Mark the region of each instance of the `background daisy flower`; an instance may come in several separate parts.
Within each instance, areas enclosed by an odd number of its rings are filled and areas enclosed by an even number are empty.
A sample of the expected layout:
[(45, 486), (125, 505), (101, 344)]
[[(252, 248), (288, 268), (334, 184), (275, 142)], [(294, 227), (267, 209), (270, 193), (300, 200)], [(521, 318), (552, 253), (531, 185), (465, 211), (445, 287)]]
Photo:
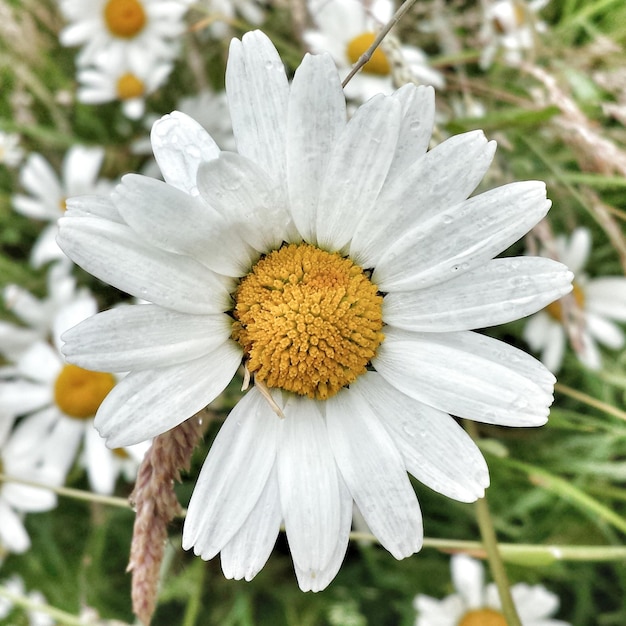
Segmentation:
[(173, 67), (171, 60), (153, 59), (148, 58), (144, 61), (139, 63), (130, 61), (121, 63), (107, 61), (79, 70), (77, 77), (79, 85), (77, 92), (77, 97), (80, 102), (92, 105), (116, 101), (120, 101), (124, 115), (130, 119), (138, 119), (144, 115), (145, 109), (145, 99), (165, 83)]
[[(576, 307), (576, 318), (574, 322), (580, 332), (580, 344), (575, 351), (577, 358), (587, 367), (598, 371), (602, 366), (602, 358), (599, 345), (615, 350), (623, 348), (625, 341), (624, 330), (614, 322), (626, 322), (626, 279), (622, 276), (612, 276), (591, 278), (584, 274), (584, 269), (588, 260), (592, 245), (591, 232), (585, 228), (575, 229), (568, 240), (564, 235), (556, 238), (556, 250), (558, 258), (568, 265), (575, 275), (573, 295)], [(564, 324), (562, 308), (560, 302), (555, 302), (529, 319), (523, 331), (523, 337), (533, 351), (538, 352), (543, 363), (553, 372), (557, 372), (562, 365), (567, 343), (567, 332)]]
[(58, 247), (55, 240), (57, 231), (57, 219), (65, 212), (67, 198), (78, 194), (95, 193), (107, 193), (110, 188), (110, 182), (98, 178), (104, 155), (104, 149), (100, 147), (88, 147), (77, 145), (69, 149), (64, 157), (60, 178), (49, 162), (39, 153), (30, 154), (20, 171), (20, 184), (28, 194), (18, 193), (13, 195), (11, 199), (12, 205), (16, 212), (31, 218), (48, 222), (48, 226), (44, 228), (31, 251), (31, 262), (34, 267), (40, 267), (49, 261), (67, 261), (67, 258)]
[(232, 42), (225, 81), (238, 153), (222, 152), (198, 122), (176, 111), (158, 121), (152, 129), (153, 149), (165, 181), (127, 174), (109, 199), (76, 198), (62, 223), (59, 240), (67, 254), (90, 273), (149, 304), (105, 311), (64, 334), (66, 358), (78, 366), (103, 371), (130, 371), (101, 404), (94, 423), (110, 446), (128, 445), (163, 433), (201, 410), (223, 390), (243, 362), (255, 383), (230, 413), (214, 441), (190, 500), (182, 544), (207, 560), (219, 553), (227, 577), (251, 579), (266, 562), (283, 521), (300, 588), (320, 591), (334, 578), (347, 548), (354, 501), (377, 539), (398, 559), (421, 549), (422, 517), (407, 471), (435, 490), (463, 502), (480, 498), (489, 482), (487, 467), (477, 447), (449, 414), (501, 425), (536, 426), (546, 422), (554, 378), (537, 360), (503, 342), (469, 331), (525, 316), (570, 290), (571, 273), (561, 264), (542, 258), (494, 259), (549, 211), (543, 182), (513, 183), (468, 199), (489, 167), (496, 146), (477, 131), (454, 137), (427, 153), (434, 114), (433, 89), (408, 85), (391, 95), (372, 98), (346, 122), (346, 101), (330, 55), (306, 56), (289, 86), (281, 59), (269, 39), (258, 31)]
[[(458, 554), (451, 557), (451, 571), (455, 592), (441, 600), (420, 594), (413, 600), (418, 615), (414, 626), (506, 626), (506, 620), (502, 612), (497, 588), (494, 583), (484, 585), (484, 568), (480, 562), (465, 555)], [(511, 595), (520, 619), (522, 626), (569, 626), (566, 622), (551, 618), (559, 607), (559, 598), (541, 585), (530, 586), (522, 582), (511, 587)]]
[(546, 24), (536, 18), (536, 14), (548, 4), (549, 0), (533, 0), (529, 2), (525, 0), (489, 0), (486, 5), (483, 24), (480, 36), (484, 46), (479, 62), (482, 69), (488, 69), (499, 51), (502, 51), (504, 62), (509, 65), (516, 66), (520, 64), (524, 54), (534, 49), (537, 33), (546, 31)]
[(172, 59), (177, 56), (179, 48), (178, 39), (185, 29), (184, 17), (190, 1), (183, 0), (61, 0), (60, 7), (69, 24), (60, 32), (60, 42), (66, 46), (83, 46), (77, 57), (78, 66), (106, 63), (117, 66), (127, 63), (137, 66), (155, 59)]
[[(331, 54), (341, 75), (346, 76), (354, 64), (373, 42), (379, 30), (393, 15), (393, 3), (388, 0), (376, 0), (366, 5), (359, 0), (313, 0), (308, 3), (309, 11), (316, 28), (304, 31), (303, 38), (313, 53), (327, 52)], [(389, 94), (395, 88), (392, 75), (392, 61), (380, 46), (374, 53), (371, 60), (361, 69), (345, 87), (346, 96), (362, 102), (379, 93)], [(410, 72), (417, 81), (440, 88), (444, 86), (443, 76), (428, 65), (427, 57), (421, 50), (410, 46), (400, 46), (398, 52), (402, 57)]]
[[(127, 460), (130, 453), (109, 451), (93, 426), (93, 418), (100, 403), (116, 382), (116, 377), (109, 373), (88, 371), (66, 363), (58, 350), (60, 333), (98, 311), (92, 296), (82, 295), (60, 309), (54, 318), (51, 342), (38, 340), (21, 353), (15, 364), (12, 377), (0, 380), (0, 414), (21, 419), (15, 429), (14, 438), (19, 438), (22, 451), (35, 459), (48, 483), (62, 484), (82, 445), (83, 460), (92, 489), (99, 493), (112, 493), (117, 475), (125, 468), (118, 457), (121, 453)], [(145, 451), (145, 443), (132, 453), (135, 467)]]

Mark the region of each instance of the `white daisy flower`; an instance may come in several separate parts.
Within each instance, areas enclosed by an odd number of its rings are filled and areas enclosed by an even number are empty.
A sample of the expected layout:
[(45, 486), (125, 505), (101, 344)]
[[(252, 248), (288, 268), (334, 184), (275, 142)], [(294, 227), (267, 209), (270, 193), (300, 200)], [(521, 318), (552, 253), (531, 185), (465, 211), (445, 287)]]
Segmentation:
[[(569, 240), (563, 236), (556, 238), (556, 247), (557, 257), (569, 266), (575, 275), (573, 294), (580, 316), (580, 345), (576, 351), (579, 361), (591, 369), (597, 370), (602, 367), (602, 357), (598, 344), (613, 350), (623, 349), (625, 342), (624, 331), (615, 322), (626, 322), (626, 278), (621, 276), (590, 278), (583, 273), (592, 245), (590, 230), (578, 227), (572, 234)], [(556, 373), (561, 367), (567, 344), (567, 333), (563, 323), (562, 308), (560, 302), (555, 302), (530, 318), (524, 329), (523, 337), (532, 350), (540, 354), (540, 358), (547, 368)]]
[(59, 177), (52, 166), (42, 155), (35, 153), (30, 154), (20, 172), (20, 182), (27, 194), (16, 194), (12, 196), (12, 205), (17, 212), (28, 217), (49, 222), (42, 232), (31, 250), (31, 262), (34, 267), (40, 267), (50, 261), (68, 261), (56, 243), (57, 221), (65, 210), (65, 201), (70, 196), (89, 193), (107, 193), (111, 187), (108, 181), (97, 179), (104, 156), (104, 149), (100, 147), (88, 147), (77, 145), (68, 150), (63, 160), (61, 177)]
[(123, 114), (130, 119), (138, 119), (143, 116), (145, 109), (145, 99), (163, 85), (171, 72), (173, 66), (170, 60), (152, 59), (137, 63), (130, 61), (126, 63), (106, 62), (79, 70), (77, 77), (79, 84), (77, 95), (79, 101), (88, 104), (99, 104), (116, 101), (121, 101)]
[[(506, 626), (507, 622), (502, 612), (498, 591), (494, 583), (484, 585), (484, 570), (481, 563), (465, 555), (452, 556), (451, 563), (452, 579), (456, 592), (441, 600), (420, 594), (415, 599), (414, 604), (418, 614), (415, 626)], [(521, 582), (511, 587), (511, 595), (520, 619), (522, 626), (569, 626), (567, 622), (550, 618), (559, 608), (559, 598), (541, 585), (530, 586)]]
[(7, 133), (3, 131), (0, 131), (0, 164), (4, 164), (8, 167), (16, 167), (21, 161), (24, 155), (24, 151), (20, 146), (20, 138), (18, 134), (14, 133)]
[(493, 0), (487, 3), (480, 36), (484, 46), (479, 62), (481, 69), (489, 69), (498, 51), (502, 50), (504, 62), (511, 66), (519, 65), (525, 53), (534, 49), (536, 33), (546, 31), (546, 24), (536, 18), (536, 14), (548, 4), (549, 0), (533, 0), (527, 4), (526, 0)]
[[(93, 418), (101, 402), (116, 383), (116, 377), (109, 373), (89, 371), (66, 363), (59, 351), (60, 335), (75, 324), (96, 313), (97, 307), (93, 297), (86, 296), (75, 300), (61, 309), (55, 316), (51, 343), (47, 341), (36, 341), (16, 361), (13, 379), (0, 380), (0, 413), (14, 418), (22, 416), (13, 436), (39, 463), (48, 483), (62, 484), (82, 445), (83, 459), (92, 490), (101, 493), (112, 493), (116, 477), (123, 471), (128, 471), (116, 451), (108, 449), (93, 426)], [(32, 448), (36, 433), (45, 433), (45, 440)], [(131, 453), (140, 459), (146, 449), (144, 444)]]
[[(0, 553), (4, 550), (17, 553), (25, 552), (30, 546), (30, 539), (23, 523), (23, 515), (28, 512), (40, 512), (50, 510), (56, 506), (56, 495), (48, 490), (31, 487), (7, 480), (0, 483)], [(0, 474), (32, 482), (52, 484), (46, 470), (39, 463), (37, 457), (32, 451), (43, 444), (47, 433), (42, 429), (31, 429), (28, 447), (23, 446), (24, 441), (17, 431), (11, 431), (14, 420), (13, 416), (0, 409)]]
[(134, 66), (139, 66), (154, 59), (172, 59), (177, 56), (179, 48), (178, 39), (185, 30), (184, 17), (191, 0), (61, 0), (60, 7), (69, 24), (60, 32), (60, 42), (66, 46), (84, 45), (77, 58), (78, 65), (83, 66), (105, 62), (117, 66), (130, 63)]
[[(309, 10), (316, 28), (304, 32), (304, 41), (314, 53), (330, 52), (343, 78), (348, 74), (353, 65), (374, 41), (380, 29), (393, 15), (393, 3), (389, 0), (375, 0), (366, 7), (361, 0), (309, 0)], [(390, 94), (394, 89), (392, 74), (393, 64), (380, 46), (359, 73), (355, 75), (345, 88), (346, 97), (363, 102), (379, 93)], [(441, 74), (429, 66), (427, 57), (420, 49), (409, 46), (401, 46), (399, 51), (411, 75), (420, 82), (439, 88), (444, 86), (445, 82)]]
[(550, 206), (543, 182), (519, 182), (467, 199), (488, 169), (496, 147), (480, 131), (454, 137), (427, 153), (435, 107), (433, 89), (407, 85), (390, 96), (379, 95), (366, 103), (346, 122), (346, 101), (332, 57), (306, 55), (290, 87), (281, 60), (269, 39), (258, 31), (232, 41), (225, 80), (238, 153), (222, 152), (196, 121), (175, 111), (152, 127), (153, 150), (166, 182), (132, 174), (125, 177), (111, 198), (74, 198), (58, 238), (65, 251), (87, 271), (150, 304), (103, 312), (66, 333), (64, 351), (71, 363), (94, 369), (129, 372), (100, 406), (95, 424), (110, 446), (128, 445), (166, 431), (192, 416), (217, 397), (244, 363), (256, 383), (230, 413), (213, 444), (191, 498), (182, 544), (208, 560), (220, 552), (226, 576), (250, 579), (264, 566), (283, 520), (301, 589), (323, 589), (335, 576), (347, 547), (354, 500), (379, 542), (399, 559), (422, 547), (421, 513), (407, 471), (435, 490), (461, 501), (474, 501), (488, 484), (488, 470), (479, 450), (449, 413), (491, 424), (535, 426), (546, 422), (555, 378), (535, 359), (504, 343), (469, 331), (527, 315), (569, 290), (571, 275), (563, 265), (544, 258), (493, 259), (543, 217)]

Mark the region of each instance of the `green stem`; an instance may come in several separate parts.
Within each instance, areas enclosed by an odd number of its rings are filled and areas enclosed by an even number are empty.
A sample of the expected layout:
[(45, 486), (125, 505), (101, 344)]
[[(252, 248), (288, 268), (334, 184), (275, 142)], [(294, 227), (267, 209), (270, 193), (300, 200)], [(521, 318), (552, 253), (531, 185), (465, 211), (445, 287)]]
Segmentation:
[[(509, 626), (522, 626), (510, 592), (510, 587), (503, 560), (500, 554), (496, 535), (486, 496), (476, 502), (476, 510), (477, 520), (492, 576), (497, 586), (504, 616)], [(467, 421), (465, 425), (467, 431), (475, 442), (479, 439), (476, 423)]]

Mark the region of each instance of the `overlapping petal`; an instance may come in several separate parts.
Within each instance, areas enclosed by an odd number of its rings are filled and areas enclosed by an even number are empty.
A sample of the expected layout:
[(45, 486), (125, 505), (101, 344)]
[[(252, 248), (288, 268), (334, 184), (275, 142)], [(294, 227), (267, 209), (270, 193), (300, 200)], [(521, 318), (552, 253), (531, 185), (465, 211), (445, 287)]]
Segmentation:
[(154, 368), (164, 363), (176, 364), (183, 363), (208, 354), (229, 339), (232, 330), (230, 318), (224, 314), (212, 315), (191, 315), (163, 309), (154, 305), (146, 304), (139, 306), (126, 306), (106, 311), (87, 319), (64, 334), (63, 352), (72, 363), (100, 371), (123, 372), (138, 369)]
[(383, 313), (386, 323), (406, 330), (438, 332), (445, 332), (487, 327), (512, 321), (539, 311), (551, 302), (571, 291), (573, 275), (565, 266), (550, 259), (538, 257), (496, 259), (449, 281), (418, 290), (391, 292), (384, 298)]
[(118, 383), (101, 404), (94, 423), (101, 435), (107, 439), (107, 445), (112, 448), (134, 444), (151, 438), (176, 426), (202, 409), (220, 394), (232, 378), (241, 361), (241, 350), (232, 342), (226, 342), (207, 355), (182, 364), (169, 365), (155, 369), (133, 371)]
[(259, 391), (253, 388), (239, 401), (222, 426), (213, 444), (199, 476), (189, 505), (183, 532), (183, 549), (194, 548), (194, 553), (208, 560), (216, 555), (235, 535), (244, 524), (261, 496), (270, 477), (276, 458), (278, 419), (269, 404)]
[(500, 341), (471, 332), (437, 333), (416, 333), (387, 328), (385, 342), (379, 348), (372, 365), (394, 387), (412, 398), (448, 413), (481, 422), (513, 426), (538, 426), (546, 422), (552, 398), (553, 375), (540, 363), (525, 353)]

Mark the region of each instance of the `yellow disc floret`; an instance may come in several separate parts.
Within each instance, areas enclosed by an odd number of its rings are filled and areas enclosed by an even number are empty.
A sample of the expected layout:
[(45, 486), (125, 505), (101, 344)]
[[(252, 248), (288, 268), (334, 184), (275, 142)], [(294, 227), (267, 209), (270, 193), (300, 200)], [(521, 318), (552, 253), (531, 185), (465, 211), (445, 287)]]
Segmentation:
[(482, 608), (480, 609), (472, 610), (464, 614), (456, 626), (507, 626), (506, 619), (502, 613), (493, 609), (487, 608)]
[[(549, 304), (545, 309), (548, 314), (554, 319), (560, 323), (564, 323), (561, 301), (560, 299)], [(571, 293), (579, 309), (584, 308), (585, 300), (585, 296), (581, 287), (575, 282), (573, 284), (573, 289)]]
[(104, 7), (104, 19), (107, 27), (111, 34), (117, 37), (128, 39), (135, 37), (144, 27), (146, 23), (146, 14), (141, 1), (137, 0), (108, 0)]
[(233, 336), (244, 348), (249, 371), (267, 385), (317, 399), (326, 399), (348, 385), (364, 372), (384, 337), (382, 330), (382, 299), (375, 286), (361, 268), (339, 254), (326, 252), (308, 244), (291, 244), (271, 253), (259, 261), (242, 280), (235, 294)]
[[(349, 59), (354, 65), (361, 56), (371, 45), (377, 36), (372, 32), (365, 32), (352, 39), (348, 44), (346, 52)], [(391, 71), (391, 67), (386, 55), (380, 47), (378, 47), (363, 68), (364, 72), (380, 75), (388, 75)]]
[(135, 75), (129, 72), (128, 72), (119, 77), (116, 86), (117, 97), (121, 100), (126, 100), (143, 96), (145, 91), (144, 83)]
[(74, 365), (68, 364), (63, 367), (54, 385), (54, 395), (55, 403), (64, 414), (77, 419), (86, 419), (94, 416), (102, 401), (115, 385), (115, 379), (110, 373), (96, 372), (86, 370)]

